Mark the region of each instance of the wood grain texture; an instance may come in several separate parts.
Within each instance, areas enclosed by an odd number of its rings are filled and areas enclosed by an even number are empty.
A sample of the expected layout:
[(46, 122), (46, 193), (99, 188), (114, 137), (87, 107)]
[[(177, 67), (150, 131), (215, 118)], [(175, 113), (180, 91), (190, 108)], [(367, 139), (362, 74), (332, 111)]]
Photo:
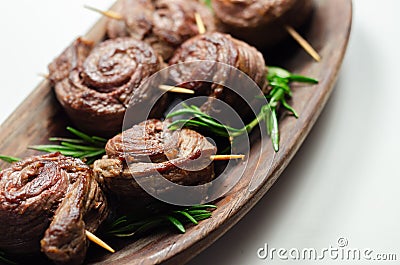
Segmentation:
[[(352, 0), (315, 0), (315, 11), (303, 34), (312, 44), (323, 58), (319, 64), (315, 62), (298, 47), (288, 53), (285, 49), (296, 46), (290, 45), (284, 45), (272, 54), (267, 53), (266, 58), (267, 64), (275, 63), (288, 69), (293, 72), (310, 76), (318, 79), (320, 84), (312, 86), (294, 86), (292, 105), (300, 113), (300, 118), (286, 117), (280, 120), (281, 143), (279, 152), (275, 154), (270, 143), (253, 142), (252, 149), (244, 175), (234, 189), (217, 202), (218, 208), (214, 212), (212, 218), (201, 222), (198, 226), (190, 227), (185, 234), (174, 234), (170, 232), (160, 232), (132, 241), (119, 241), (114, 243), (118, 253), (110, 255), (99, 252), (94, 254), (90, 252), (87, 262), (93, 264), (152, 264), (164, 262), (168, 264), (181, 264), (197, 254), (215, 241), (227, 231), (245, 215), (270, 188), (288, 164), (306, 137), (319, 115), (330, 95), (334, 85), (345, 53), (350, 32), (352, 16)], [(37, 153), (33, 151), (25, 151), (28, 145), (48, 143), (47, 139), (51, 136), (59, 136), (65, 134), (65, 126), (70, 123), (56, 101), (47, 81), (43, 81), (3, 124), (0, 128), (0, 153), (20, 157), (24, 157)], [(100, 41), (104, 35), (104, 19), (101, 19), (85, 37), (95, 41)], [(249, 189), (249, 182), (256, 183), (253, 191)], [(5, 167), (5, 163), (0, 163), (0, 167)]]

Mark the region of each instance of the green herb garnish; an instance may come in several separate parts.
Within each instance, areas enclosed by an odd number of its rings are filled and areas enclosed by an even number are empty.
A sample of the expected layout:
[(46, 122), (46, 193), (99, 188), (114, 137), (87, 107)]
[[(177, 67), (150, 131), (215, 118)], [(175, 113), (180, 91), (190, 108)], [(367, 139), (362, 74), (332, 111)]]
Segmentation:
[(7, 256), (5, 252), (1, 251), (0, 252), (0, 262), (4, 262), (6, 264), (14, 265), (18, 264), (17, 262), (10, 260)]
[(76, 139), (55, 137), (48, 138), (51, 142), (60, 142), (60, 144), (48, 145), (37, 145), (31, 146), (28, 148), (35, 150), (52, 153), (53, 152), (59, 152), (64, 155), (73, 157), (77, 158), (86, 159), (86, 164), (91, 164), (98, 158), (105, 154), (105, 150), (104, 148), (107, 142), (107, 139), (95, 136), (90, 136), (71, 127), (67, 127), (67, 130), (79, 138)]
[(210, 205), (206, 204), (204, 205), (198, 205), (185, 208), (177, 207), (175, 209), (171, 209), (163, 213), (158, 213), (142, 218), (135, 216), (123, 216), (117, 219), (108, 226), (105, 233), (106, 235), (118, 237), (131, 237), (145, 232), (151, 229), (159, 228), (173, 225), (172, 226), (180, 232), (185, 234), (185, 224), (191, 223), (195, 225), (200, 221), (211, 217), (213, 209), (218, 208), (214, 205)]
[(203, 0), (203, 3), (212, 10), (213, 10), (211, 0)]
[(10, 156), (0, 155), (0, 160), (2, 160), (8, 163), (11, 163), (20, 161), (22, 159)]
[(286, 100), (286, 98), (292, 96), (292, 92), (290, 86), (289, 87), (290, 82), (299, 82), (304, 83), (317, 84), (318, 80), (308, 77), (300, 75), (293, 74), (286, 70), (278, 67), (269, 66), (268, 69), (267, 79), (271, 88), (270, 92), (265, 96), (269, 100), (268, 105), (271, 111), (265, 111), (266, 116), (265, 117), (267, 131), (271, 138), (275, 152), (279, 150), (279, 133), (277, 113), (277, 109), (280, 104), (287, 110), (294, 115), (294, 117), (298, 118), (297, 112), (290, 106)]
[(177, 116), (188, 114), (194, 118), (186, 119), (180, 119), (173, 122), (169, 125), (169, 130), (176, 130), (182, 127), (202, 127), (219, 136), (233, 138), (250, 132), (259, 124), (264, 120), (266, 123), (267, 131), (271, 138), (274, 150), (277, 152), (279, 149), (279, 133), (277, 113), (277, 109), (280, 104), (297, 118), (298, 116), (297, 112), (290, 106), (286, 100), (287, 97), (291, 97), (292, 92), (289, 86), (290, 82), (298, 82), (316, 84), (317, 80), (309, 77), (293, 74), (281, 68), (275, 67), (268, 67), (267, 79), (271, 88), (269, 93), (265, 97), (269, 100), (268, 104), (262, 106), (260, 112), (254, 120), (242, 128), (235, 128), (222, 124), (207, 114), (201, 111), (197, 106), (182, 104), (183, 108), (168, 114), (166, 118), (171, 118)]

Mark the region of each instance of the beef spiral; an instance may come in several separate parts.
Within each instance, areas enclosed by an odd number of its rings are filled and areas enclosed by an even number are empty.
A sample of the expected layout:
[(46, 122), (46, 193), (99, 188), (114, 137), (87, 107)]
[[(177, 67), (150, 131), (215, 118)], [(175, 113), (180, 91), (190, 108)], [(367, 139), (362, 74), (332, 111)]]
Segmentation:
[(106, 155), (103, 159), (95, 161), (93, 169), (98, 180), (102, 183), (113, 193), (121, 197), (130, 198), (144, 198), (149, 197), (138, 184), (133, 177), (143, 179), (146, 183), (150, 183), (153, 188), (161, 193), (164, 187), (160, 186), (155, 177), (160, 174), (169, 181), (182, 185), (189, 186), (203, 184), (210, 181), (214, 178), (213, 163), (210, 159), (210, 156), (216, 153), (216, 147), (209, 142), (206, 138), (194, 131), (186, 129), (171, 131), (166, 128), (167, 123), (156, 120), (147, 120), (129, 129), (109, 140), (106, 146)]
[[(79, 128), (89, 133), (95, 133), (96, 135), (111, 136), (121, 131), (124, 114), (132, 96), (134, 96), (134, 104), (148, 104), (157, 93), (152, 91), (149, 86), (142, 90), (137, 89), (143, 81), (161, 68), (161, 63), (152, 48), (147, 43), (130, 38), (119, 38), (105, 41), (94, 47), (92, 43), (79, 38), (49, 65), (49, 79), (54, 87), (57, 98), (75, 125)], [(157, 112), (162, 112), (166, 102), (164, 97), (159, 103), (157, 109), (150, 115), (157, 115)]]
[(284, 28), (285, 24), (295, 27), (301, 26), (309, 16), (312, 10), (312, 0), (212, 0), (212, 5), (216, 16), (224, 31), (259, 48), (275, 45), (284, 38), (287, 34)]
[(194, 14), (198, 13), (202, 18), (208, 31), (215, 31), (215, 26), (214, 17), (211, 11), (207, 7), (195, 0), (124, 0), (119, 3), (116, 12), (122, 15), (124, 19), (120, 20), (110, 19), (106, 27), (108, 38), (131, 36), (137, 39), (146, 41), (154, 48), (156, 52), (162, 56), (164, 60), (168, 60), (171, 56), (174, 50), (183, 42), (193, 36), (199, 34)]
[(49, 258), (57, 264), (79, 264), (83, 262), (88, 244), (85, 234), (85, 229), (94, 233), (108, 214), (108, 205), (104, 195), (93, 176), (90, 168), (78, 159), (66, 157), (58, 153), (54, 153), (25, 159), (0, 172), (0, 235), (0, 248), (10, 253), (27, 254), (33, 254), (41, 251)]
[[(262, 54), (253, 47), (226, 34), (216, 32), (200, 35), (192, 38), (187, 41), (176, 51), (168, 64), (175, 65), (169, 72), (170, 77), (176, 83), (183, 87), (194, 90), (197, 95), (202, 95), (209, 96), (208, 102), (203, 106), (203, 110), (210, 111), (213, 107), (213, 103), (215, 99), (221, 100), (231, 106), (244, 117), (250, 112), (246, 102), (243, 102), (242, 98), (229, 88), (219, 85), (227, 82), (229, 78), (238, 78), (235, 76), (230, 76), (229, 70), (225, 67), (220, 68), (220, 64), (215, 64), (215, 62), (222, 63), (233, 67), (241, 71), (247, 75), (258, 85), (260, 89), (265, 89), (267, 84), (266, 79), (267, 70), (265, 66), (265, 62)], [(215, 83), (200, 82), (192, 80), (210, 80)], [(199, 61), (204, 59), (204, 62), (192, 64), (192, 65), (186, 63)], [(244, 87), (241, 93), (246, 95), (246, 88)]]

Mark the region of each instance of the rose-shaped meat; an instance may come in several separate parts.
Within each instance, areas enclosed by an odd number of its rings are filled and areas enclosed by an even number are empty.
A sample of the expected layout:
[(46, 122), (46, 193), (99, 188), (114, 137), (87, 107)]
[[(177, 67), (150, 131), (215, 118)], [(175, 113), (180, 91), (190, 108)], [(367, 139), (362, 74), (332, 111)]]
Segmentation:
[[(158, 95), (155, 87), (147, 86), (140, 86), (144, 80), (161, 69), (161, 63), (157, 55), (147, 43), (130, 38), (119, 38), (103, 42), (93, 48), (92, 44), (79, 38), (48, 66), (50, 73), (49, 78), (54, 87), (57, 98), (75, 125), (86, 132), (104, 136), (112, 136), (121, 131), (124, 114), (129, 104), (133, 107), (149, 104)], [(150, 115), (158, 115), (162, 112), (166, 102), (165, 97), (161, 98), (157, 107)], [(133, 96), (134, 100), (130, 102)]]
[(119, 3), (115, 12), (123, 16), (123, 20), (109, 19), (107, 26), (107, 35), (111, 38), (130, 36), (148, 42), (165, 61), (170, 58), (174, 50), (183, 42), (193, 36), (199, 34), (195, 18), (195, 13), (198, 13), (204, 22), (205, 26), (208, 31), (214, 31), (215, 27), (214, 18), (211, 10), (196, 0), (158, 0), (154, 1), (148, 0), (124, 0)]
[(95, 179), (90, 168), (78, 159), (66, 157), (58, 153), (54, 153), (25, 159), (0, 172), (0, 235), (0, 248), (12, 253), (31, 254), (41, 251), (57, 264), (80, 264), (84, 260), (88, 244), (85, 234), (85, 229), (94, 233), (108, 215), (108, 208), (106, 199)]
[(139, 178), (146, 183), (150, 183), (153, 189), (159, 193), (163, 192), (163, 188), (157, 181), (156, 177), (161, 176), (172, 182), (186, 186), (203, 184), (209, 182), (214, 178), (213, 164), (209, 156), (216, 154), (216, 147), (210, 143), (207, 139), (198, 133), (189, 129), (185, 129), (173, 131), (167, 129), (167, 123), (156, 120), (149, 120), (138, 124), (109, 140), (106, 146), (106, 151), (107, 155), (101, 160), (97, 160), (94, 164), (94, 171), (99, 181), (105, 185), (111, 192), (121, 197), (136, 198), (142, 198), (149, 197), (142, 189), (134, 179)]
[[(241, 88), (243, 91), (234, 91), (222, 85), (228, 83), (236, 83), (232, 81), (238, 78), (237, 73), (224, 66), (227, 65), (241, 71), (248, 76), (263, 90), (266, 86), (266, 75), (267, 71), (262, 54), (253, 47), (226, 34), (214, 32), (201, 35), (192, 38), (183, 43), (168, 63), (175, 66), (170, 69), (169, 74), (171, 79), (180, 86), (194, 90), (197, 95), (202, 95), (209, 96), (209, 101), (201, 108), (207, 112), (213, 108), (214, 99), (218, 99), (223, 101), (234, 108), (242, 117), (247, 116), (251, 110), (237, 93), (246, 94), (246, 87)], [(199, 82), (194, 80), (208, 80), (211, 82)], [(196, 63), (201, 60), (205, 62)], [(195, 62), (191, 66), (190, 62)]]

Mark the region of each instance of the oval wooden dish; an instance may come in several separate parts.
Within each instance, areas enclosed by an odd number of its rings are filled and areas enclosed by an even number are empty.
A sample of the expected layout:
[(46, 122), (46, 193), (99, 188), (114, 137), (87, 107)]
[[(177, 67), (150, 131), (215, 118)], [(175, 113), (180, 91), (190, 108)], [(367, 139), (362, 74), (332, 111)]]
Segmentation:
[[(185, 262), (200, 252), (220, 237), (244, 216), (271, 187), (299, 148), (315, 122), (328, 99), (335, 83), (345, 52), (350, 34), (352, 15), (352, 0), (315, 0), (315, 11), (310, 21), (304, 29), (303, 34), (316, 49), (322, 57), (321, 63), (314, 62), (302, 49), (290, 43), (281, 47), (272, 54), (266, 54), (267, 65), (275, 65), (283, 67), (295, 73), (312, 77), (320, 80), (318, 85), (293, 87), (293, 106), (300, 115), (299, 120), (292, 117), (285, 117), (279, 121), (281, 134), (280, 151), (275, 153), (269, 140), (262, 147), (260, 142), (253, 142), (248, 164), (243, 176), (234, 188), (227, 194), (216, 202), (217, 208), (210, 219), (202, 221), (196, 226), (189, 227), (184, 235), (173, 232), (159, 232), (134, 240), (126, 241), (117, 248), (117, 252), (113, 254), (108, 254), (103, 251), (89, 254), (87, 262), (91, 264), (154, 264), (164, 262), (174, 264)], [(62, 135), (69, 122), (56, 100), (48, 82), (44, 80), (7, 120), (0, 126), (0, 147), (1, 153), (21, 157), (35, 154), (35, 151), (27, 151), (27, 146), (35, 144), (47, 144), (49, 137)], [(104, 29), (105, 19), (101, 19), (85, 37), (92, 40), (99, 41), (104, 35)], [(6, 167), (5, 163), (0, 163), (1, 168)], [(265, 167), (267, 161), (271, 166)]]

